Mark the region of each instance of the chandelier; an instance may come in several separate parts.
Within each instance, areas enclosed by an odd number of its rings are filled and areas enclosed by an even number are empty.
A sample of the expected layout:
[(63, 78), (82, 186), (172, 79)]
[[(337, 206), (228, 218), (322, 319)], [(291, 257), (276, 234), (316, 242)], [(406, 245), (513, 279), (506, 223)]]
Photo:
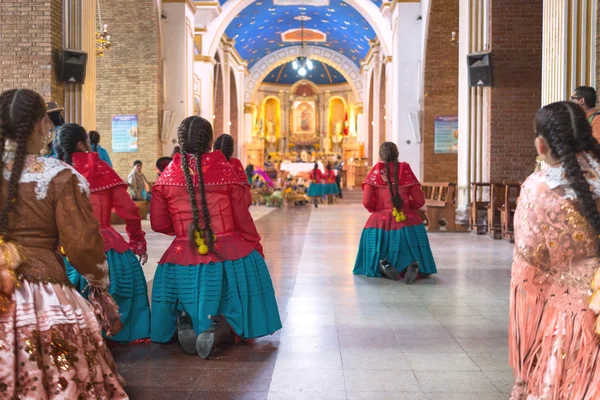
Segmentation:
[(310, 17), (303, 16), (299, 16), (295, 18), (301, 20), (301, 43), (300, 56), (298, 56), (296, 60), (293, 61), (292, 65), (294, 70), (296, 70), (299, 76), (304, 77), (308, 72), (313, 70), (313, 64), (311, 60), (306, 56), (306, 51), (304, 47), (304, 21), (310, 19)]
[(106, 24), (102, 25), (99, 0), (97, 0), (97, 9), (99, 26), (102, 27), (102, 30), (96, 30), (96, 54), (99, 58), (104, 56), (104, 51), (109, 51), (112, 45), (110, 32), (109, 34), (108, 29), (108, 25)]

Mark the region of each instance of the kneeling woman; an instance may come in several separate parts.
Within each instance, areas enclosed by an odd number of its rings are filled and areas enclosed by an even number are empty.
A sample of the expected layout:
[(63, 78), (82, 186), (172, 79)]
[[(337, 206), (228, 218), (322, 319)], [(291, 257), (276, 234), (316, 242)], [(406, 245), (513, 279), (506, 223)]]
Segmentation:
[[(109, 291), (119, 306), (123, 328), (120, 333), (109, 339), (121, 342), (131, 342), (150, 337), (150, 313), (146, 281), (140, 262), (145, 263), (147, 259), (145, 235), (141, 227), (141, 220), (138, 209), (127, 192), (127, 185), (109, 165), (100, 159), (98, 153), (92, 152), (85, 129), (77, 124), (67, 124), (58, 129), (53, 145), (57, 158), (73, 166), (90, 184), (90, 198), (94, 214), (99, 223), (104, 242), (104, 249), (107, 258), (111, 283)], [(63, 254), (69, 279), (82, 294), (88, 283), (73, 267), (68, 260), (69, 254)], [(113, 207), (121, 218), (125, 220), (129, 243), (111, 226), (110, 218)]]
[(237, 174), (221, 151), (210, 152), (213, 134), (211, 124), (201, 117), (188, 117), (179, 125), (178, 134), (181, 153), (176, 155), (154, 186), (151, 210), (152, 230), (176, 237), (160, 261), (155, 274), (152, 297), (153, 316), (151, 334), (152, 341), (163, 343), (170, 341), (177, 329), (179, 342), (188, 353), (207, 358), (217, 346), (239, 339), (250, 339), (271, 334), (281, 328), (281, 321), (269, 272), (265, 263), (260, 238), (248, 209), (246, 198), (247, 184), (241, 174)]
[(403, 273), (406, 284), (412, 284), (419, 275), (424, 276), (436, 273), (437, 269), (431, 251), (426, 231), (418, 211), (425, 203), (420, 184), (408, 164), (398, 162), (399, 153), (395, 143), (385, 142), (380, 147), (380, 162), (373, 167), (363, 184), (363, 205), (371, 214), (362, 233), (359, 250), (354, 269), (354, 274), (372, 277), (380, 277), (384, 275), (396, 281)]

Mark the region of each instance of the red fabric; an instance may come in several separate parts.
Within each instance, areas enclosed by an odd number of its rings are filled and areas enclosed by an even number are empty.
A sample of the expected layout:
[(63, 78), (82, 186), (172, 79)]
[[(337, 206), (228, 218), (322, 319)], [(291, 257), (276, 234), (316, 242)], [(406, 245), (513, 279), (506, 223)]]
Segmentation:
[(233, 157), (229, 159), (229, 162), (240, 179), (248, 186), (250, 186), (245, 170), (240, 160)]
[(319, 184), (319, 183), (323, 183), (323, 174), (320, 169), (317, 169), (316, 172), (316, 177), (315, 175), (315, 171), (313, 168), (310, 173), (310, 179), (316, 183)]
[(332, 170), (326, 170), (324, 177), (325, 183), (332, 184), (330, 183), (335, 183), (335, 172)]
[[(387, 177), (385, 181), (384, 178), (387, 175), (385, 163), (379, 161), (371, 170), (367, 176), (363, 184), (363, 190), (365, 185), (369, 185), (382, 188), (388, 188)], [(418, 180), (407, 163), (400, 162), (397, 169), (398, 173), (398, 187), (408, 187), (414, 185), (420, 185)], [(390, 171), (393, 171), (393, 167), (390, 162)]]
[[(99, 158), (97, 153), (74, 153), (72, 156), (74, 168), (88, 180), (91, 190), (90, 201), (93, 208), (94, 215), (100, 224), (100, 228), (104, 241), (104, 248), (105, 252), (112, 249), (119, 253), (123, 253), (130, 249), (137, 255), (146, 254), (145, 234), (141, 226), (141, 220), (137, 206), (133, 201), (127, 191), (127, 186), (110, 166)], [(129, 245), (124, 239), (111, 225), (110, 220), (113, 207), (120, 217), (126, 221), (126, 231), (130, 241)]]
[[(192, 208), (186, 186), (179, 183), (184, 181), (182, 168), (171, 168), (174, 164), (180, 165), (181, 159), (176, 156), (174, 160), (154, 186), (152, 192), (151, 213), (151, 224), (154, 231), (176, 237), (159, 262), (183, 265), (193, 265), (239, 259), (248, 255), (255, 249), (263, 256), (263, 251), (260, 238), (248, 209), (247, 200), (248, 187), (231, 175), (233, 169), (220, 152), (213, 152), (202, 157), (203, 170), (211, 172), (209, 184), (205, 185), (205, 190), (207, 205), (211, 219), (211, 227), (217, 238), (215, 251), (205, 255), (200, 255), (196, 246), (190, 243), (188, 237), (189, 229), (193, 222)], [(196, 200), (200, 213), (200, 227), (204, 227), (200, 194), (197, 189)], [(219, 184), (215, 182), (235, 182)], [(161, 179), (168, 173), (166, 180)], [(219, 167), (222, 173), (219, 177)], [(193, 156), (189, 163), (192, 165)]]
[(404, 207), (403, 211), (407, 219), (402, 222), (397, 222), (392, 214), (393, 208), (392, 197), (386, 181), (385, 183), (381, 177), (381, 171), (385, 172), (385, 167), (383, 163), (378, 163), (369, 174), (363, 185), (363, 205), (371, 214), (364, 228), (374, 228), (386, 230), (397, 230), (405, 227), (418, 225), (423, 222), (418, 211), (425, 203), (424, 195), (420, 184), (412, 172), (409, 165), (405, 163), (400, 163), (399, 173), (401, 178), (399, 185), (398, 191), (404, 202)]
[[(214, 151), (202, 156), (203, 181), (205, 186), (236, 184), (243, 185), (247, 184), (247, 177), (243, 178), (238, 174), (220, 151)], [(182, 171), (182, 154), (176, 153), (172, 161), (163, 172), (157, 181), (155, 185), (170, 186), (186, 186), (185, 177)], [(198, 187), (198, 180), (194, 155), (188, 155), (188, 161), (195, 187)]]
[(239, 159), (231, 157), (229, 160), (230, 163), (234, 169), (234, 170), (239, 176), (243, 180), (244, 184), (247, 188), (246, 193), (246, 197), (249, 208), (252, 204), (252, 195), (250, 191), (250, 185), (244, 168)]

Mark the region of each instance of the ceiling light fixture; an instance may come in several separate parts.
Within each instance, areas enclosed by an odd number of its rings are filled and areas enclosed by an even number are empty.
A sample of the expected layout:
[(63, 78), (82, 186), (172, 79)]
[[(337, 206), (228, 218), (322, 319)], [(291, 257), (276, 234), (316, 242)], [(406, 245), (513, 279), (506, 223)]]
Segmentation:
[(298, 56), (296, 60), (293, 61), (292, 66), (294, 70), (296, 70), (299, 76), (304, 77), (308, 72), (313, 70), (314, 66), (311, 60), (307, 57), (307, 53), (304, 46), (304, 21), (309, 19), (309, 17), (300, 16), (295, 19), (300, 19), (301, 23), (301, 43), (300, 56)]

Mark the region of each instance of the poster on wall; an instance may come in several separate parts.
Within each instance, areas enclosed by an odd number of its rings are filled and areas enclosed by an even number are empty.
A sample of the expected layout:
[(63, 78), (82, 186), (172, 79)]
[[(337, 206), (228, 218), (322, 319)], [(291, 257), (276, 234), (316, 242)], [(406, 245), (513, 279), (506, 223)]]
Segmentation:
[(112, 119), (112, 152), (138, 152), (138, 115), (115, 115)]
[(435, 118), (434, 127), (434, 149), (436, 154), (456, 154), (458, 151), (458, 117), (442, 117), (440, 116)]

